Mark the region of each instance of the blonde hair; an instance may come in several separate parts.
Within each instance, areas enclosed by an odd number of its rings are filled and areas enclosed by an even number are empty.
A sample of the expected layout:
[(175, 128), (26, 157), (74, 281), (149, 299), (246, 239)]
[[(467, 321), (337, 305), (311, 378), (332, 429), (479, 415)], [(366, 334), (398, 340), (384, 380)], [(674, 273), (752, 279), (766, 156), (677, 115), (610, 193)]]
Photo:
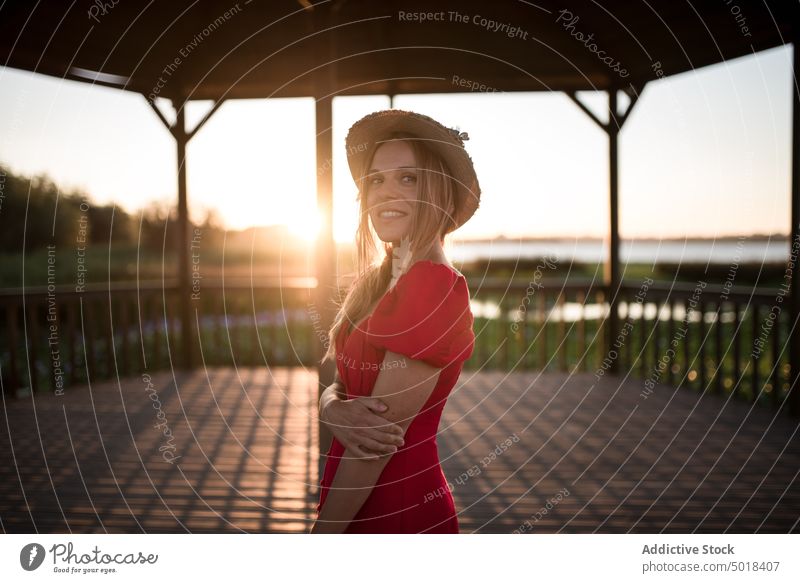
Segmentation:
[(417, 170), (417, 202), (414, 206), (409, 235), (412, 258), (422, 257), (437, 241), (443, 243), (445, 235), (453, 231), (455, 227), (453, 216), (457, 204), (455, 198), (457, 186), (444, 160), (418, 136), (404, 132), (393, 132), (371, 144), (369, 155), (364, 157), (365, 165), (361, 170), (361, 180), (357, 183), (360, 217), (356, 235), (357, 259), (357, 275), (343, 301), (340, 304), (328, 335), (328, 348), (320, 363), (336, 359), (336, 338), (342, 327), (357, 323), (365, 316), (376, 300), (386, 293), (392, 274), (392, 244), (383, 243), (383, 258), (375, 262), (378, 247), (376, 234), (370, 223), (368, 209), (369, 179), (367, 175), (377, 149), (387, 140), (402, 140), (410, 145), (414, 153)]

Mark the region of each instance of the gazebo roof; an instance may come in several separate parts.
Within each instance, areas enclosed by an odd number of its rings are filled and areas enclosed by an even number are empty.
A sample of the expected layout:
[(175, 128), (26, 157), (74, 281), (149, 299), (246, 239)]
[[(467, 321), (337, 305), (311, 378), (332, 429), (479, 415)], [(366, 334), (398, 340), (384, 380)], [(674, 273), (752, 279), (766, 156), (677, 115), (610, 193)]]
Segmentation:
[[(345, 0), (309, 3), (304, 0), (241, 0), (237, 2), (172, 0), (147, 3), (99, 1), (70, 4), (52, 0), (37, 2), (9, 0), (0, 8), (0, 64), (62, 78), (98, 83), (172, 100), (320, 96), (319, 74), (325, 76), (327, 91), (337, 95), (444, 93), (477, 90), (493, 91), (586, 90), (638, 87), (649, 81), (791, 42), (794, 4), (783, 0), (744, 0), (707, 2), (607, 0), (601, 3), (585, 0), (565, 2), (508, 0), (491, 4), (474, 0), (445, 2)], [(431, 19), (419, 23), (419, 13), (427, 13)]]

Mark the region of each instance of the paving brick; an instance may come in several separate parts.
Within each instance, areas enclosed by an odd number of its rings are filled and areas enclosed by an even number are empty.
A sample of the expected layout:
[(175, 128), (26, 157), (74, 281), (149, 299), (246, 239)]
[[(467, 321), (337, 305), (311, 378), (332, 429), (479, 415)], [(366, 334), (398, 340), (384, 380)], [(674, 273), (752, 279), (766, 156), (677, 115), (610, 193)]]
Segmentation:
[[(607, 533), (642, 532), (791, 532), (800, 517), (800, 491), (796, 479), (800, 461), (798, 422), (770, 410), (660, 385), (646, 401), (640, 397), (640, 381), (606, 377), (597, 382), (593, 374), (464, 372), (445, 409), (437, 438), (445, 475), (451, 483), (462, 533), (509, 533), (529, 520), (532, 532)], [(201, 372), (151, 374), (173, 438), (168, 444), (140, 378), (73, 388), (60, 397), (46, 394), (4, 403), (10, 432), (0, 432), (0, 517), (5, 532), (307, 532), (318, 497), (316, 404), (317, 378), (313, 370), (282, 368), (213, 368)], [(169, 445), (179, 457), (174, 464), (166, 462), (159, 449)]]

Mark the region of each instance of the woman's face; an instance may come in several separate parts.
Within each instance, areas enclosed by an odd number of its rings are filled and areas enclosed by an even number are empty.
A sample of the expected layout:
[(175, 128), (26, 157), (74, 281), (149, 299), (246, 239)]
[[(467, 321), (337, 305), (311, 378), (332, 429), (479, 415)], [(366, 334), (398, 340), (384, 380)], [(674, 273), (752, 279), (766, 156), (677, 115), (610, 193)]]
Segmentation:
[(376, 149), (367, 178), (367, 209), (374, 228), (381, 240), (387, 243), (399, 243), (404, 236), (410, 232), (412, 218), (418, 196), (418, 171), (413, 148), (406, 142), (401, 140), (387, 141)]

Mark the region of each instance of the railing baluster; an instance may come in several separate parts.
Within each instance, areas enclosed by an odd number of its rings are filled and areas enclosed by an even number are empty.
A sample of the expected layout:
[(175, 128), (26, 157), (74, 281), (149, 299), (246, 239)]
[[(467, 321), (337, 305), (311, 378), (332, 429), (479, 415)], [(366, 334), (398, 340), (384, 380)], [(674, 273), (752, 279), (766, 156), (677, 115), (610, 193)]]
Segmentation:
[[(249, 334), (251, 339), (251, 343), (249, 353), (249, 366), (255, 366), (259, 363), (258, 352), (258, 330), (257, 309), (255, 296), (253, 296), (253, 301), (249, 303), (252, 314), (251, 313), (252, 321), (252, 326), (250, 327)], [(298, 338), (293, 338), (292, 340), (296, 347), (298, 346)], [(293, 329), (297, 330), (297, 326)]]
[[(240, 341), (237, 335), (238, 333), (236, 318), (237, 318), (236, 307), (236, 295), (231, 289), (228, 293), (226, 308), (227, 314), (226, 326), (228, 338), (228, 345), (230, 360), (229, 366), (238, 366), (237, 358), (240, 347)], [(285, 364), (279, 357), (278, 364)]]
[[(153, 324), (153, 356), (150, 364), (153, 369), (157, 370), (161, 368), (161, 362), (160, 347), (161, 343), (160, 332), (163, 319), (163, 314), (159, 307), (161, 295), (154, 293), (151, 296), (149, 313)], [(165, 331), (166, 334), (166, 326)]]
[[(250, 325), (251, 317), (251, 303), (244, 297), (244, 293), (240, 293), (241, 311), (239, 322), (240, 322), (240, 336), (243, 342), (242, 350), (247, 352), (242, 355), (245, 366), (253, 366), (255, 362), (254, 356), (255, 352), (252, 344), (253, 336), (253, 332)], [(285, 301), (285, 309), (287, 313), (287, 341), (288, 351), (290, 358), (289, 366), (294, 366), (297, 355), (297, 328), (296, 324), (291, 306), (291, 301), (287, 298)]]
[(579, 304), (580, 315), (578, 323), (578, 345), (577, 356), (579, 364), (578, 370), (588, 370), (587, 356), (586, 351), (586, 329), (585, 306), (587, 295), (583, 291), (579, 291), (577, 295), (577, 300)]
[(650, 329), (650, 347), (652, 348), (653, 364), (649, 371), (651, 372), (658, 370), (659, 360), (660, 357), (658, 353), (658, 321), (661, 310), (660, 298), (657, 296), (652, 300), (656, 308), (656, 313), (653, 319), (653, 325)]
[(558, 333), (558, 343), (556, 346), (560, 345), (559, 354), (559, 370), (563, 371), (567, 371), (567, 356), (568, 344), (566, 336), (565, 308), (566, 302), (566, 291), (562, 290), (558, 296), (558, 308), (559, 312)]
[(547, 290), (539, 296), (538, 304), (539, 310), (540, 327), (538, 332), (539, 344), (538, 358), (539, 362), (538, 369), (544, 371), (547, 361), (547, 333), (546, 335), (547, 317), (546, 311), (547, 303), (546, 298)]
[[(174, 367), (179, 357), (179, 335), (178, 328), (180, 321), (178, 310), (179, 306), (173, 293), (167, 293), (165, 302), (166, 318), (166, 330), (168, 337), (168, 342), (170, 359)], [(180, 335), (184, 334), (182, 329)]]
[(77, 333), (78, 315), (75, 301), (71, 299), (66, 301), (67, 315), (67, 319), (65, 327), (65, 331), (67, 339), (67, 345), (69, 352), (69, 372), (68, 379), (69, 386), (73, 386), (77, 384), (78, 360), (78, 350)]
[(83, 304), (82, 340), (85, 347), (85, 352), (84, 357), (86, 365), (87, 381), (97, 379), (96, 357), (94, 347), (95, 347), (96, 323), (94, 316), (94, 312), (93, 303), (89, 296)]
[(607, 319), (606, 314), (607, 306), (605, 302), (606, 294), (604, 289), (598, 289), (595, 294), (596, 303), (600, 306), (601, 313), (598, 319), (598, 325), (596, 337), (595, 356), (596, 360), (594, 370), (598, 370), (602, 365), (605, 355), (605, 337), (608, 333), (606, 323)]
[(647, 345), (646, 347), (647, 330), (646, 309), (647, 303), (644, 299), (640, 305), (641, 310), (638, 327), (639, 327), (639, 365), (640, 377), (644, 379), (647, 378)]
[[(675, 337), (674, 314), (674, 298), (670, 297), (667, 305), (668, 309), (668, 324), (667, 328), (668, 332), (668, 348), (672, 348), (672, 342)], [(673, 365), (675, 361), (675, 352), (673, 352), (673, 357), (667, 362), (667, 380), (668, 384), (673, 385), (674, 383), (674, 378)]]
[(504, 299), (501, 297), (498, 301), (499, 314), (497, 320), (497, 341), (501, 346), (501, 359), (502, 367), (506, 370), (508, 370), (510, 363), (511, 352), (509, 348), (510, 343), (505, 312), (506, 307), (504, 303)]
[(28, 354), (29, 358), (28, 362), (31, 386), (31, 393), (39, 392), (38, 373), (37, 367), (39, 350), (38, 341), (38, 319), (36, 309), (36, 304), (34, 300), (28, 300), (27, 309), (28, 322), (27, 329), (28, 337), (26, 341), (28, 345)]
[(759, 305), (753, 301), (752, 307), (753, 307), (751, 327), (752, 333), (752, 343), (753, 349), (751, 352), (751, 366), (752, 370), (751, 381), (751, 389), (752, 393), (751, 397), (751, 401), (754, 401), (758, 399), (759, 389), (758, 390), (759, 380), (759, 354), (756, 353), (755, 346), (755, 342), (758, 334), (759, 322)]
[[(223, 365), (225, 362), (225, 357), (226, 351), (224, 350), (226, 337), (223, 333), (224, 314), (223, 307), (224, 303), (221, 294), (218, 303), (218, 309), (214, 310), (213, 316), (214, 338), (215, 345), (206, 350), (205, 358), (210, 365)], [(211, 305), (215, 307), (217, 303), (212, 301)]]
[(685, 335), (683, 339), (683, 344), (684, 376), (687, 389), (692, 386), (692, 381), (689, 376), (691, 369), (691, 363), (690, 350), (692, 325), (688, 317), (688, 311), (689, 309), (688, 300), (684, 299), (682, 303), (684, 313), (685, 327), (686, 325)]
[(137, 363), (136, 367), (137, 373), (141, 373), (145, 370), (144, 361), (144, 351), (146, 346), (145, 342), (146, 334), (144, 328), (147, 317), (147, 315), (144, 311), (145, 306), (144, 302), (145, 292), (138, 292), (142, 295), (132, 292), (131, 297), (137, 299), (133, 304), (136, 308), (134, 311), (135, 316), (132, 325), (133, 333), (136, 340), (134, 347), (136, 358), (132, 360)]
[(733, 323), (733, 340), (734, 344), (733, 351), (733, 366), (732, 391), (735, 396), (741, 391), (741, 344), (742, 334), (740, 316), (740, 304), (734, 300), (733, 307), (734, 318)]
[(772, 385), (771, 394), (771, 400), (772, 406), (776, 408), (779, 404), (780, 382), (781, 378), (780, 371), (780, 353), (781, 319), (779, 314), (774, 323), (774, 327), (772, 335), (772, 360), (771, 381)]
[[(268, 364), (274, 364), (276, 359), (276, 349), (278, 340), (277, 335), (277, 306), (274, 299), (270, 298), (268, 305), (269, 315), (270, 313), (268, 328), (268, 348), (267, 352)], [(479, 356), (480, 364), (485, 363), (485, 355)], [(479, 353), (483, 351), (475, 351)], [(332, 342), (336, 340), (333, 338)], [(483, 333), (485, 334), (485, 329)]]
[(698, 336), (699, 334), (699, 367), (698, 365), (699, 375), (700, 391), (704, 392), (706, 388), (706, 374), (705, 351), (706, 338), (705, 315), (705, 302), (701, 300), (699, 303), (699, 315), (700, 315)]
[(624, 375), (632, 369), (632, 339), (631, 330), (630, 297), (626, 289), (620, 288), (620, 305), (625, 304), (625, 317), (622, 321), (622, 330), (626, 330), (628, 334), (622, 335), (624, 344), (620, 351), (621, 365), (621, 371)]
[(119, 295), (120, 325), (122, 329), (121, 358), (121, 366), (123, 375), (128, 376), (130, 373), (130, 367), (129, 354), (130, 350), (129, 335), (130, 329), (128, 304), (129, 294), (120, 291)]
[(115, 365), (114, 361), (115, 357), (114, 351), (113, 332), (113, 305), (110, 297), (105, 296), (102, 303), (109, 302), (104, 306), (103, 315), (101, 320), (105, 328), (105, 337), (106, 351), (104, 360), (106, 364), (105, 369), (106, 378), (113, 378), (115, 375)]
[[(522, 361), (524, 370), (527, 370), (531, 368), (531, 333), (531, 324), (529, 321), (530, 308), (523, 313), (523, 319), (520, 321), (522, 341), (522, 352), (523, 356)], [(533, 307), (533, 302), (529, 306)]]
[(715, 394), (722, 394), (722, 379), (724, 372), (723, 366), (722, 331), (723, 302), (721, 300), (717, 302), (716, 319), (714, 324), (715, 328), (715, 371), (714, 375), (715, 379)]
[(17, 352), (19, 340), (18, 321), (17, 312), (19, 306), (15, 303), (9, 303), (6, 307), (6, 312), (8, 325), (9, 343), (9, 358), (10, 380), (9, 386), (6, 389), (7, 394), (15, 395), (20, 386), (20, 372), (18, 364), (18, 356)]

